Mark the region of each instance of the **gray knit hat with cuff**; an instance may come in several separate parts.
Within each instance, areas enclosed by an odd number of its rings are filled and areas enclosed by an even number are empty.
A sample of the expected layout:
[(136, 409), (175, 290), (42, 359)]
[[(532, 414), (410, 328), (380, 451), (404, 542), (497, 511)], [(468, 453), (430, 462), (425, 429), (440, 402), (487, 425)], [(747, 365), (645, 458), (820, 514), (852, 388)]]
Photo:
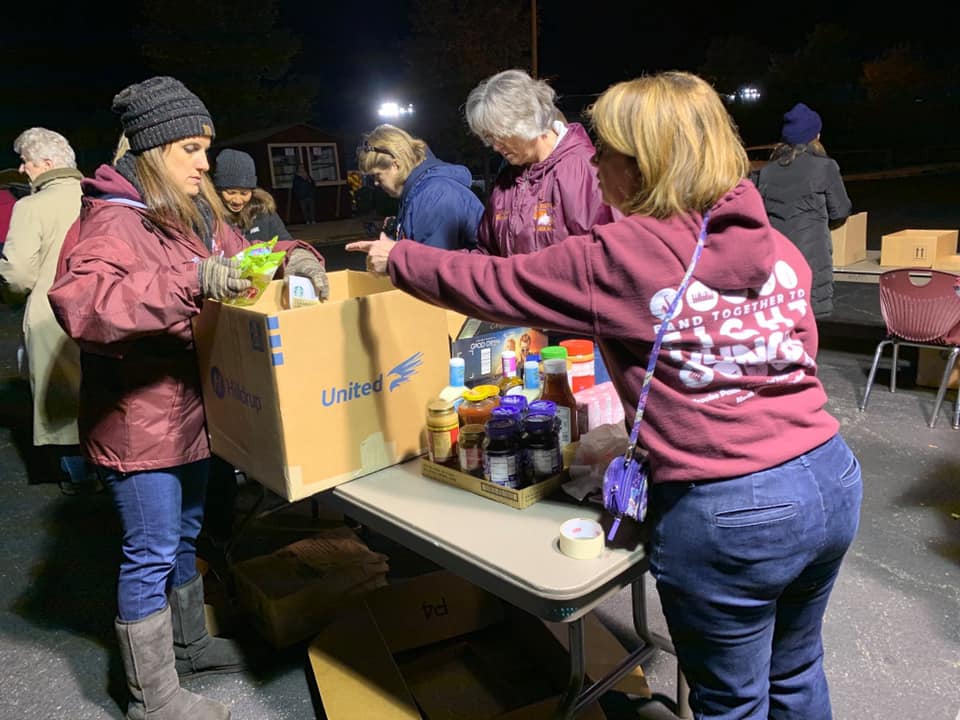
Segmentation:
[(257, 187), (257, 181), (255, 164), (253, 158), (247, 153), (232, 149), (223, 149), (217, 157), (213, 177), (214, 185), (219, 189), (253, 189)]
[(189, 137), (200, 136), (213, 137), (215, 132), (211, 115), (201, 100), (176, 79), (168, 76), (157, 76), (127, 87), (113, 98), (112, 111), (120, 115), (122, 127), (133, 152), (139, 152)]

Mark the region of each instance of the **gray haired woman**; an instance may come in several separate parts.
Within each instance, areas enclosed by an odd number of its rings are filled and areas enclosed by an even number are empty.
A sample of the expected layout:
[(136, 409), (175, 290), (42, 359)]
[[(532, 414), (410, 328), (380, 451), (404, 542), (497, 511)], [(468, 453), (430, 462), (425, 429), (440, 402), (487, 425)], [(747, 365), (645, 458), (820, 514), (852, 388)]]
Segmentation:
[(21, 159), (20, 172), (29, 177), (32, 193), (15, 204), (0, 261), (0, 280), (6, 299), (19, 302), (26, 298), (22, 330), (33, 403), (33, 444), (38, 447), (40, 464), (30, 482), (58, 481), (66, 495), (95, 488), (96, 483), (80, 452), (77, 420), (80, 377), (80, 350), (56, 322), (46, 295), (53, 282), (61, 247), (68, 230), (80, 213), (82, 175), (76, 168), (75, 153), (67, 139), (59, 133), (42, 127), (34, 127), (21, 132), (12, 146)]
[(603, 203), (595, 171), (590, 162), (596, 151), (585, 129), (578, 123), (566, 123), (555, 103), (556, 93), (546, 82), (532, 78), (524, 71), (514, 69), (501, 72), (481, 82), (468, 96), (465, 113), (471, 131), (502, 156), (508, 164), (500, 172), (491, 191), (478, 232), (478, 251), (491, 255), (506, 256), (532, 252), (556, 243), (571, 235), (588, 233), (593, 226), (613, 222), (611, 208)]

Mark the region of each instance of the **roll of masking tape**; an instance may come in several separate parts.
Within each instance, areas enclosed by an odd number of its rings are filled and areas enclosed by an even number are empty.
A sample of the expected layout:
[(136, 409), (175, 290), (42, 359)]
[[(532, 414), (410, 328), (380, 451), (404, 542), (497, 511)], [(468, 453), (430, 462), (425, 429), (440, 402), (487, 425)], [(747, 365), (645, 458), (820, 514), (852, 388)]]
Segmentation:
[(591, 559), (599, 557), (604, 548), (604, 537), (603, 530), (600, 524), (593, 520), (581, 518), (574, 518), (564, 522), (560, 527), (559, 548), (563, 554), (576, 559)]

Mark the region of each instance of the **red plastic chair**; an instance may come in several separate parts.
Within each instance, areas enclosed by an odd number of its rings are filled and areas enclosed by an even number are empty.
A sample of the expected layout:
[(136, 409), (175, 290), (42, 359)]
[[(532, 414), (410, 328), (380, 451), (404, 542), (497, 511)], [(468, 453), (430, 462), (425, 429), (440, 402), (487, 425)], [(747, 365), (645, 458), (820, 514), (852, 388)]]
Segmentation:
[[(886, 345), (892, 345), (893, 350), (889, 392), (896, 392), (896, 377), (899, 347), (903, 345), (950, 351), (938, 390), (932, 416), (928, 424), (932, 429), (935, 425), (951, 374), (960, 352), (960, 277), (951, 273), (923, 268), (902, 268), (881, 273), (879, 279), (880, 306), (888, 335), (877, 346), (860, 410), (865, 410), (880, 359)], [(958, 397), (953, 416), (952, 428), (960, 430), (960, 397)]]

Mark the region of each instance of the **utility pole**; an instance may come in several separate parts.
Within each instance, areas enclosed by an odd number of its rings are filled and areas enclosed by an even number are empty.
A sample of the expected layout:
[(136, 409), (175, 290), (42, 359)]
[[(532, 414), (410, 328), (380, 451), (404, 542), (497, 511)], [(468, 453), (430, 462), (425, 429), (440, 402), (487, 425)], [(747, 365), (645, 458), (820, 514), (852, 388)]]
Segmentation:
[(531, 0), (531, 74), (533, 78), (538, 78), (538, 43), (537, 20), (537, 0)]

